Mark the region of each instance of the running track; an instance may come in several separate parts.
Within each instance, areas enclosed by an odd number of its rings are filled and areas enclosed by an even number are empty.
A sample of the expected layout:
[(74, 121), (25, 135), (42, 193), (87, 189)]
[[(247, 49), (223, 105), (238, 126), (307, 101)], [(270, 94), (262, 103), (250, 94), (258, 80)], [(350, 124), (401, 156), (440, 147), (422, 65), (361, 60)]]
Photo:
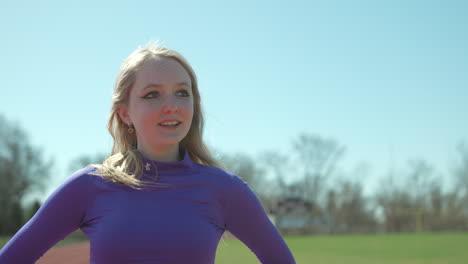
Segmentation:
[[(70, 264), (89, 264), (89, 259), (90, 245), (88, 241), (65, 246), (57, 247), (52, 248), (43, 255), (35, 264), (61, 264), (65, 263)], [(228, 231), (222, 236), (225, 240), (234, 238)]]
[(89, 251), (90, 249), (89, 242), (84, 242), (66, 246), (52, 248), (37, 261), (36, 264), (61, 264), (65, 263), (70, 264), (89, 264)]

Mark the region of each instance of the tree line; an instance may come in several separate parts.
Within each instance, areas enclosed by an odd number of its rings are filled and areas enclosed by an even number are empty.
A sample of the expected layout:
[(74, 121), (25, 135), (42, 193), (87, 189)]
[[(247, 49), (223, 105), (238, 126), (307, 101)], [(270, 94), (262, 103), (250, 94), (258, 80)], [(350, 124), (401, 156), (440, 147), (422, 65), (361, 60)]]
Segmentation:
[(7, 120), (4, 116), (0, 115), (0, 215), (0, 235), (12, 235), (31, 218), (40, 207), (40, 202), (36, 200), (25, 208), (22, 203), (27, 193), (31, 193), (44, 191), (53, 163), (53, 159), (45, 160), (42, 149), (34, 146), (30, 143), (27, 135), (23, 129), (16, 123)]
[[(215, 157), (229, 170), (243, 178), (255, 192), (265, 207), (288, 197), (294, 197), (314, 205), (304, 215), (309, 221), (303, 233), (338, 233), (464, 231), (468, 231), (468, 145), (461, 143), (457, 146), (455, 166), (449, 175), (442, 175), (427, 161), (423, 159), (410, 160), (405, 171), (396, 171), (390, 169), (372, 195), (364, 195), (363, 188), (365, 178), (371, 177), (363, 166), (352, 172), (342, 172), (341, 165), (346, 150), (344, 146), (333, 139), (325, 138), (315, 134), (300, 134), (291, 144), (291, 149), (287, 154), (272, 150), (264, 151), (256, 157), (243, 153), (232, 154), (214, 150)], [(48, 182), (53, 165), (53, 159), (45, 159), (42, 149), (32, 145), (25, 131), (18, 125), (0, 115), (0, 235), (12, 235), (32, 217), (40, 206), (40, 201), (35, 201), (31, 204), (23, 205), (26, 194), (43, 192)], [(89, 164), (102, 162), (106, 155), (101, 154), (79, 156), (70, 162), (69, 173)], [(448, 176), (456, 183), (452, 188), (443, 189), (442, 184)], [(285, 181), (292, 176), (295, 180), (291, 182)]]
[[(271, 204), (271, 200), (283, 200), (289, 197), (298, 198), (314, 206), (304, 214), (310, 221), (303, 233), (356, 233), (401, 232), (462, 231), (468, 231), (468, 146), (462, 142), (454, 148), (456, 159), (450, 173), (446, 175), (440, 173), (427, 161), (421, 158), (408, 160), (406, 168), (398, 171), (390, 167), (385, 175), (369, 175), (364, 165), (348, 173), (342, 170), (341, 164), (346, 148), (335, 140), (312, 134), (301, 134), (291, 143), (291, 151), (285, 154), (273, 150), (262, 152), (257, 159), (241, 153), (236, 155), (225, 155), (222, 159), (229, 168), (243, 177), (261, 198), (264, 204)], [(377, 176), (382, 180), (372, 194), (364, 195), (363, 189), (366, 179)], [(286, 183), (285, 179), (292, 175), (296, 176), (294, 182)], [(443, 182), (454, 182), (451, 187), (443, 188)], [(274, 175), (267, 180), (265, 174)]]

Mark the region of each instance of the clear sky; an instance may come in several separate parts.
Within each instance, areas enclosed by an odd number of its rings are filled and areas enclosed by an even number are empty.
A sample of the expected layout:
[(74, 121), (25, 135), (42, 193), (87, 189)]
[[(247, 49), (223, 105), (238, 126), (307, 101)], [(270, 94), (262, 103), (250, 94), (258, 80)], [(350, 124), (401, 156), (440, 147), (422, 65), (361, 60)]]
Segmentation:
[(352, 168), (361, 162), (367, 162), (372, 170), (368, 187), (392, 164), (404, 168), (408, 159), (423, 158), (434, 164), (442, 173), (448, 170), (455, 155), (455, 145), (461, 141), (468, 142), (468, 1), (293, 1), (23, 1), (3, 0), (0, 7), (0, 74), (1, 78), (0, 113), (17, 122), (29, 133), (32, 143), (43, 148), (47, 156), (55, 159), (53, 189), (68, 176), (67, 168), (71, 160), (79, 155), (110, 151), (112, 141), (106, 129), (114, 80), (121, 63), (136, 47), (152, 39), (160, 39), (167, 47), (177, 50), (187, 58), (197, 72), (206, 120), (205, 139), (209, 145), (225, 152), (244, 152), (253, 156), (266, 150), (290, 151), (291, 142), (301, 133), (312, 133), (335, 139), (348, 148), (342, 166)]

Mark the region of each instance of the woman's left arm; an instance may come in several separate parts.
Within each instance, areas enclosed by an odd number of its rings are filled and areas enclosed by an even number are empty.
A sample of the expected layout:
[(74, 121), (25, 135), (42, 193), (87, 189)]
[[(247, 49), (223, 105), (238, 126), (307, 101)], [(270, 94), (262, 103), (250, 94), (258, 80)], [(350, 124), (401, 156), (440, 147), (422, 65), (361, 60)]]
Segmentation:
[(281, 235), (269, 219), (260, 201), (245, 181), (237, 175), (232, 174), (231, 183), (227, 191), (224, 210), (225, 220), (225, 228), (233, 234), (254, 252), (258, 259), (264, 264), (294, 264), (295, 262), (293, 255)]

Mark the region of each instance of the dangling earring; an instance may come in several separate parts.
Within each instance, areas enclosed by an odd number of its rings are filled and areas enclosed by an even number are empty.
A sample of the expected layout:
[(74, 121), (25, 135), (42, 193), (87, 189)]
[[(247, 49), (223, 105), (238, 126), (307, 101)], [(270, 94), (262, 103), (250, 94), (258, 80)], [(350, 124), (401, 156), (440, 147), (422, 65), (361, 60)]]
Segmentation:
[(128, 129), (128, 133), (132, 134), (134, 131), (134, 129), (130, 126), (132, 125), (128, 124), (129, 128)]

